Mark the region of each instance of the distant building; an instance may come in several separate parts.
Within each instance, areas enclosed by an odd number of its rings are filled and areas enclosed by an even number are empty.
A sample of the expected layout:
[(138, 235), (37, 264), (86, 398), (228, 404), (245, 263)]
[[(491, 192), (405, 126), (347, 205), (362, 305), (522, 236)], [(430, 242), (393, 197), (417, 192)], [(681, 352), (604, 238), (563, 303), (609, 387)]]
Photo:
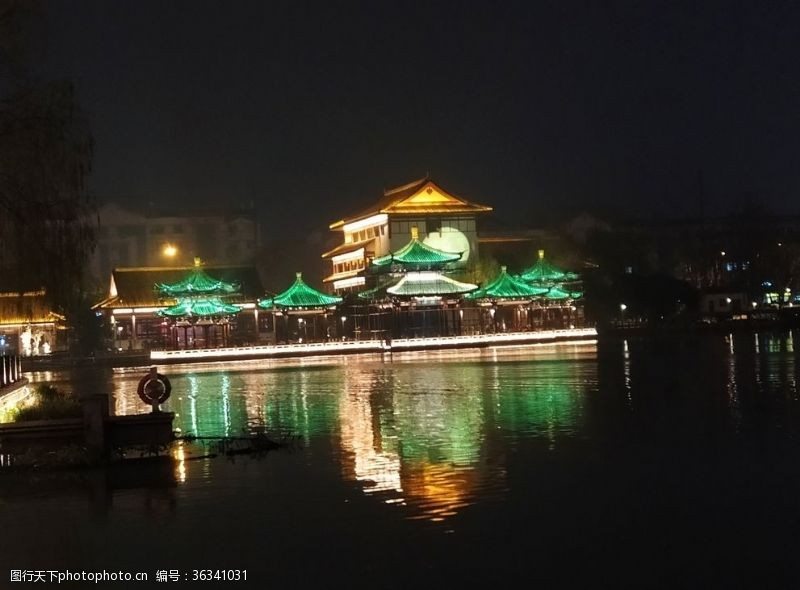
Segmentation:
[(342, 232), (342, 243), (321, 256), (331, 262), (331, 272), (324, 280), (336, 293), (362, 289), (366, 283), (365, 270), (372, 259), (382, 257), (398, 250), (412, 239), (412, 228), (416, 228), (422, 243), (442, 251), (461, 254), (460, 263), (465, 265), (478, 254), (478, 216), (492, 210), (489, 206), (474, 203), (448, 192), (427, 177), (383, 192), (382, 198), (369, 208), (330, 224), (330, 230)]
[(219, 211), (205, 211), (192, 208), (179, 211), (169, 211), (152, 207), (140, 208), (126, 207), (112, 202), (100, 207), (97, 245), (90, 266), (91, 273), (96, 280), (104, 280), (116, 267), (146, 267), (190, 265), (197, 255), (212, 265), (232, 265), (253, 264), (259, 247), (259, 229), (256, 214), (252, 209), (235, 209)]

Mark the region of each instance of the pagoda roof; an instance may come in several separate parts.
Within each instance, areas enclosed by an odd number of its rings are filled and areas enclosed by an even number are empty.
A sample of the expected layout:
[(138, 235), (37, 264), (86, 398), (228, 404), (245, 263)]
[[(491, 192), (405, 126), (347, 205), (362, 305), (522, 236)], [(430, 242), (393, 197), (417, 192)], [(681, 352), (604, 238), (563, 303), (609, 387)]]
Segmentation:
[(462, 258), (463, 253), (452, 253), (439, 250), (420, 242), (417, 236), (416, 228), (412, 228), (412, 239), (404, 246), (399, 250), (393, 253), (373, 259), (372, 264), (376, 266), (384, 266), (394, 264), (405, 265), (415, 267), (429, 267), (438, 266), (457, 261)]
[(577, 299), (583, 296), (583, 293), (579, 291), (568, 291), (562, 288), (564, 286), (554, 286), (549, 289), (543, 296), (547, 299), (554, 300)]
[[(94, 305), (93, 309), (140, 307), (158, 307), (164, 305), (162, 296), (154, 289), (154, 284), (160, 283), (169, 284), (185, 279), (189, 267), (181, 266), (179, 267), (126, 267), (113, 269), (108, 294), (103, 300)], [(229, 283), (237, 283), (241, 286), (239, 292), (225, 297), (228, 302), (255, 302), (265, 291), (257, 269), (252, 266), (206, 266), (205, 270), (212, 276)]]
[(520, 276), (525, 282), (540, 283), (550, 283), (571, 280), (575, 280), (580, 277), (575, 273), (563, 271), (545, 259), (545, 255), (544, 250), (538, 250), (538, 259), (534, 265), (523, 272)]
[(282, 308), (317, 309), (337, 305), (343, 301), (342, 297), (328, 295), (317, 290), (307, 285), (302, 279), (302, 273), (298, 272), (294, 283), (285, 291), (271, 298), (260, 301), (258, 306), (267, 309)]
[(338, 229), (346, 224), (378, 214), (423, 214), (470, 213), (492, 211), (491, 207), (472, 202), (448, 192), (443, 189), (428, 176), (392, 189), (385, 190), (381, 199), (371, 207), (361, 212), (330, 224), (330, 229)]
[(500, 274), (492, 281), (483, 287), (471, 293), (466, 297), (469, 299), (498, 299), (527, 300), (544, 295), (548, 292), (548, 288), (531, 285), (523, 281), (508, 274), (506, 266), (502, 266)]
[(242, 310), (238, 307), (222, 301), (219, 297), (192, 297), (190, 298), (183, 298), (174, 306), (164, 309), (156, 311), (156, 314), (163, 317), (216, 317), (235, 314)]
[(195, 295), (228, 295), (237, 293), (240, 289), (240, 285), (234, 282), (229, 282), (211, 277), (202, 269), (200, 259), (196, 257), (194, 265), (189, 273), (180, 280), (172, 283), (156, 283), (155, 288), (162, 296), (169, 297), (177, 297)]
[(476, 290), (478, 285), (460, 282), (439, 273), (430, 271), (416, 271), (406, 273), (397, 283), (386, 289), (386, 293), (397, 296), (432, 296), (464, 294)]

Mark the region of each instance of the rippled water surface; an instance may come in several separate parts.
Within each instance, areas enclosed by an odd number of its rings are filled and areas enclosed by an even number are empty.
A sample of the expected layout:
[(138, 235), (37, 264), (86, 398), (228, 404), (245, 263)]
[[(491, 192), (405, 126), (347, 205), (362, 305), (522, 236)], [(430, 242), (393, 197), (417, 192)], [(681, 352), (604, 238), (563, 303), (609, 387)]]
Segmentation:
[[(761, 587), (765, 573), (788, 584), (800, 539), (800, 407), (793, 333), (664, 340), (631, 340), (567, 346), (324, 359), (308, 361), (167, 367), (174, 393), (164, 408), (177, 413), (180, 431), (204, 437), (237, 436), (253, 427), (301, 438), (295, 448), (258, 458), (200, 458), (205, 449), (190, 444), (174, 450), (179, 460), (165, 468), (121, 468), (107, 472), (0, 476), (0, 563), (16, 568), (96, 567), (138, 569), (247, 568), (253, 586), (328, 584), (339, 578), (357, 586), (390, 587), (497, 583), (521, 576), (531, 585), (543, 583), (688, 587), (696, 584)], [(31, 376), (82, 392), (110, 392), (118, 415), (145, 411), (134, 392), (142, 370), (88, 370)]]

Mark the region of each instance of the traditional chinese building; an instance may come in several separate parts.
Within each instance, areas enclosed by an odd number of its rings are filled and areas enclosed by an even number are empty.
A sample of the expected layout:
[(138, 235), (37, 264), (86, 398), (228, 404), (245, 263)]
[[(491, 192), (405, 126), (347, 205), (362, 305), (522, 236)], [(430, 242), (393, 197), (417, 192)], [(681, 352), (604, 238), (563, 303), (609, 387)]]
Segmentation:
[(295, 281), (289, 288), (277, 295), (259, 302), (259, 307), (273, 314), (276, 338), (277, 342), (304, 342), (326, 340), (336, 335), (336, 320), (333, 314), (337, 305), (342, 302), (342, 298), (325, 294), (307, 285), (302, 278), (302, 273), (297, 272)]
[(112, 346), (119, 350), (174, 348), (193, 348), (264, 343), (273, 340), (273, 328), (269, 314), (260, 315), (256, 303), (264, 291), (257, 269), (251, 266), (203, 266), (196, 265), (188, 267), (118, 268), (112, 272), (108, 296), (92, 308), (105, 316)]
[(486, 326), (487, 312), (491, 331), (526, 331), (549, 328), (563, 329), (573, 327), (583, 321), (582, 308), (575, 304), (582, 296), (582, 292), (566, 288), (568, 284), (574, 286), (578, 280), (578, 274), (563, 271), (544, 260), (544, 252), (540, 251), (538, 260), (533, 266), (520, 276), (516, 277), (509, 274), (506, 267), (502, 266), (499, 275), (481, 288), (467, 295), (467, 299), (477, 303), (484, 311), (481, 324)]
[(437, 249), (420, 241), (417, 227), (413, 225), (410, 229), (411, 239), (397, 250), (373, 259), (368, 269), (365, 282), (375, 285), (357, 294), (361, 304), (355, 303), (349, 306), (356, 338), (385, 338), (457, 335), (462, 333), (463, 312), (459, 307), (464, 295), (477, 289), (477, 285), (461, 281), (451, 275), (456, 274), (463, 268), (460, 264), (465, 251), (451, 252)]
[(366, 276), (370, 262), (396, 252), (410, 241), (412, 228), (416, 228), (421, 243), (441, 252), (458, 254), (457, 265), (463, 267), (478, 254), (478, 216), (492, 210), (490, 207), (472, 202), (448, 192), (429, 178), (425, 178), (385, 191), (381, 199), (369, 208), (330, 224), (330, 230), (342, 232), (342, 244), (322, 255), (324, 259), (330, 260), (331, 272), (324, 280), (337, 293), (363, 290), (367, 284)]

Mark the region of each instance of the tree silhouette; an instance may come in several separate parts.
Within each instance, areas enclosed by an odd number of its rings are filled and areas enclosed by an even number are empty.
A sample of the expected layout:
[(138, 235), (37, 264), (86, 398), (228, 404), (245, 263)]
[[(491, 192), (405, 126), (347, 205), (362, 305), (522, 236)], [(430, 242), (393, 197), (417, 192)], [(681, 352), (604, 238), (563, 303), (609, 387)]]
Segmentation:
[(32, 52), (29, 32), (36, 30), (37, 20), (42, 16), (37, 3), (17, 0), (0, 0), (0, 151), (0, 285), (5, 292), (45, 288), (47, 298), (57, 311), (68, 314), (76, 312), (82, 303), (82, 279), (86, 261), (94, 246), (96, 222), (95, 205), (87, 190), (86, 184), (90, 168), (93, 144), (87, 123), (76, 103), (73, 86), (69, 81), (38, 81), (30, 65)]

